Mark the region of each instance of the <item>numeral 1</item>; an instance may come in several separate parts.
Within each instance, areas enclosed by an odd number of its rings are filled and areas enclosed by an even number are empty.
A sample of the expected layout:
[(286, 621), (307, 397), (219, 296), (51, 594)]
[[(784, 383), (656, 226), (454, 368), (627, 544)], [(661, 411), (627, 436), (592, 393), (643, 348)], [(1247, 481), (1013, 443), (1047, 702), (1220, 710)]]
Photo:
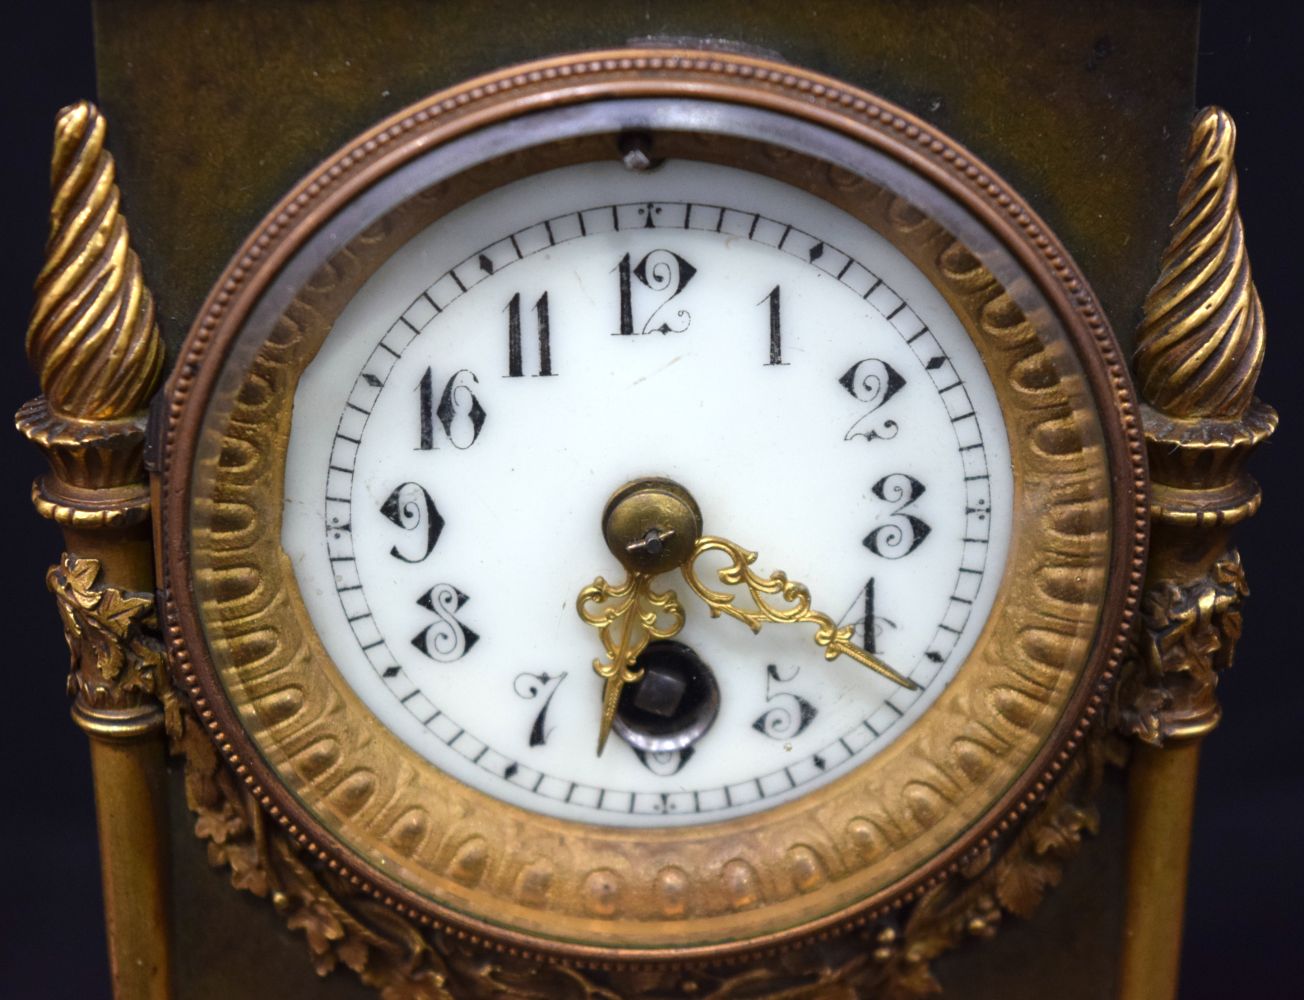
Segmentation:
[(627, 252), (621, 259), (618, 266), (620, 302), (620, 329), (619, 334), (625, 336), (633, 336), (631, 273), (631, 263), (630, 256)]
[[(508, 305), (508, 377), (523, 377), (521, 308), (519, 293), (513, 295)], [(536, 315), (539, 361), (538, 376), (551, 376), (550, 333), (548, 295), (545, 291), (537, 301), (534, 307)]]
[(433, 375), (431, 367), (427, 367), (419, 383), (419, 398), (420, 439), (419, 450), (431, 450), (435, 447), (434, 442), (434, 413), (433, 390)]
[(769, 307), (769, 360), (766, 366), (776, 366), (783, 365), (781, 339), (781, 295), (780, 286), (776, 285), (758, 305), (768, 301)]

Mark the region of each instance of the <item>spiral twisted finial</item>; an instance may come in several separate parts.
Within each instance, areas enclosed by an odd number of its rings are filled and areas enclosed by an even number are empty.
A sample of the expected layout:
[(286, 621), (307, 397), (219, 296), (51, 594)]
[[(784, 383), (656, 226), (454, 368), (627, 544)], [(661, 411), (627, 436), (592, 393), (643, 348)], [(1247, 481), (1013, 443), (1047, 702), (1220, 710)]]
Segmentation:
[(129, 245), (127, 226), (120, 212), (113, 157), (104, 149), (105, 119), (95, 106), (84, 100), (61, 110), (57, 119), (51, 174), (52, 199), (51, 224), (44, 266), (36, 282), (36, 301), (25, 344), (52, 413), (85, 420), (125, 418), (143, 409), (156, 388), (163, 364), (163, 349), (155, 321), (153, 300), (143, 281), (139, 260)]
[(1187, 153), (1187, 167), (1170, 241), (1162, 257), (1160, 277), (1147, 296), (1134, 359), (1139, 389), (1144, 399), (1160, 411), (1173, 418), (1209, 417), (1231, 419), (1243, 416), (1250, 405), (1263, 360), (1265, 332), (1261, 304), (1252, 279), (1238, 207), (1238, 188), (1233, 159), (1236, 128), (1227, 112), (1211, 106), (1198, 113)]

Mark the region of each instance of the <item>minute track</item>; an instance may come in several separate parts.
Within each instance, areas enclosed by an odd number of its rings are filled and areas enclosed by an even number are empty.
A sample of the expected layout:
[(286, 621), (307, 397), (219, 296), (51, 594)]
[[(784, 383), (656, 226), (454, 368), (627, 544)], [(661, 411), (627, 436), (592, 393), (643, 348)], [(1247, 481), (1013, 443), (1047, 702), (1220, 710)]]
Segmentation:
[[(911, 378), (921, 388), (928, 386), (946, 412), (945, 420), (952, 427), (958, 453), (961, 449), (983, 455), (986, 447), (978, 417), (979, 409), (970, 398), (964, 375), (951, 363), (951, 348), (939, 341), (930, 326), (914, 309), (909, 295), (898, 295), (893, 282), (876, 272), (877, 265), (864, 263), (853, 253), (848, 253), (839, 240), (816, 236), (810, 229), (751, 210), (744, 204), (681, 200), (601, 203), (552, 216), (515, 229), (463, 257), (460, 262), (413, 291), (407, 307), (375, 329), (381, 334), (373, 342), (372, 353), (353, 370), (358, 373), (352, 388), (340, 402), (336, 447), (358, 448), (352, 441), (361, 441), (363, 452), (370, 446), (373, 420), (391, 397), (413, 380), (408, 376), (398, 377), (398, 373), (411, 367), (407, 359), (417, 347), (452, 335), (435, 333), (440, 324), (455, 323), (450, 317), (463, 307), (454, 308), (465, 296), (486, 295), (501, 302), (520, 292), (521, 314), (527, 314), (527, 304), (554, 290), (547, 286), (522, 285), (515, 273), (540, 255), (561, 253), (584, 242), (641, 233), (661, 234), (657, 239), (670, 239), (666, 234), (681, 233), (731, 242), (741, 239), (789, 260), (817, 275), (826, 288), (842, 287), (871, 308), (914, 360)], [(531, 764), (530, 759), (514, 750), (509, 754), (517, 768), (508, 775), (505, 757), (500, 760), (486, 749), (476, 761), (461, 752), (464, 741), (452, 748), (451, 743), (469, 721), (459, 717), (462, 710), (430, 687), (420, 699), (413, 694), (418, 685), (426, 687), (427, 681), (406, 679), (414, 668), (391, 652), (389, 628), (372, 616), (367, 578), (356, 579), (352, 574), (340, 577), (336, 587), (341, 599), (347, 596), (362, 598), (367, 608), (345, 616), (348, 627), (367, 625), (367, 632), (356, 637), (355, 644), (366, 649), (370, 672), (394, 693), (389, 696), (425, 730), (476, 769), (491, 776), (486, 785), (496, 781), (513, 786), (527, 796), (566, 804), (565, 792), (554, 792), (552, 780), (562, 776)], [(698, 784), (692, 776), (706, 758), (701, 755), (676, 773), (676, 781), (694, 783), (686, 791), (698, 793), (693, 810), (703, 816), (732, 815), (738, 808), (748, 812), (748, 803), (777, 799), (844, 771), (896, 735), (891, 726), (874, 728), (864, 718), (843, 730), (825, 733), (824, 740), (749, 781), (756, 797), (745, 792), (746, 781), (722, 785)], [(903, 672), (925, 685), (951, 660), (953, 648), (966, 631), (973, 588), (952, 590), (957, 599), (949, 602), (945, 620), (937, 622), (932, 640), (921, 642), (911, 661), (900, 665)], [(598, 821), (617, 804), (622, 811), (633, 810), (633, 815), (658, 814), (659, 798), (641, 798), (637, 787), (577, 781), (568, 805), (592, 814)], [(562, 367), (575, 349), (575, 336), (560, 305), (551, 308), (552, 351), (555, 358), (562, 351), (561, 374), (553, 380), (563, 392), (574, 373)], [(337, 524), (326, 523), (329, 530), (338, 530), (338, 522), (352, 520), (356, 525), (355, 506), (361, 484), (354, 483), (345, 504), (341, 492), (331, 492), (326, 504)], [(979, 500), (990, 502), (986, 464), (970, 468), (962, 506), (971, 507)], [(485, 434), (511, 433), (509, 426), (501, 421), (501, 392), (484, 389), (484, 398), (491, 415), (485, 426)], [(783, 366), (804, 364), (800, 353), (789, 355), (789, 299), (785, 283), (783, 305)], [(430, 346), (420, 346), (423, 367), (428, 359), (439, 380), (449, 377), (451, 363), (441, 361), (442, 352)], [(689, 256), (700, 273), (710, 275), (711, 259), (700, 250)], [(327, 464), (338, 466), (341, 476), (355, 477), (351, 457), (332, 458)], [(442, 509), (445, 504), (441, 492), (452, 487), (433, 479), (426, 483)], [(969, 557), (963, 567), (979, 580), (986, 560)], [(521, 348), (532, 348), (535, 332), (533, 322), (528, 327), (522, 322)], [(484, 645), (468, 654), (467, 670), (477, 663), (485, 670)], [(337, 555), (352, 559), (357, 553), (339, 551), (340, 542), (328, 535), (327, 544), (333, 558)], [(917, 699), (893, 701), (890, 711), (900, 718)], [(534, 669), (556, 670), (570, 667), (570, 661), (540, 662)], [(609, 282), (613, 294), (616, 286), (614, 273), (608, 277), (605, 267), (593, 278)], [(533, 374), (532, 354), (522, 357), (521, 374)], [(468, 611), (483, 607), (483, 592), (475, 591)], [(667, 339), (679, 337), (687, 344), (697, 328), (693, 327), (686, 333), (667, 333)], [(484, 730), (477, 735), (491, 737), (487, 744), (476, 740), (476, 748), (493, 748), (494, 734)], [(967, 575), (953, 566), (950, 573), (958, 588)], [(483, 619), (472, 618), (469, 622), (486, 635)], [(862, 515), (867, 526), (873, 527), (872, 510)], [(852, 741), (851, 733), (864, 732), (869, 739)], [(830, 384), (841, 367), (827, 373)], [(448, 532), (457, 531), (456, 521), (450, 521)], [(848, 444), (849, 451), (864, 445)], [(860, 349), (870, 354), (873, 346)], [(440, 450), (435, 449), (431, 456), (437, 458)], [(490, 287), (502, 290), (496, 293), (489, 292)], [(755, 338), (764, 342), (764, 333)], [(869, 738), (871, 730), (880, 734)], [(371, 632), (373, 622), (379, 631)], [(616, 263), (612, 256), (608, 268)], [(633, 258), (639, 261), (643, 251)], [(503, 375), (504, 370), (489, 373)]]

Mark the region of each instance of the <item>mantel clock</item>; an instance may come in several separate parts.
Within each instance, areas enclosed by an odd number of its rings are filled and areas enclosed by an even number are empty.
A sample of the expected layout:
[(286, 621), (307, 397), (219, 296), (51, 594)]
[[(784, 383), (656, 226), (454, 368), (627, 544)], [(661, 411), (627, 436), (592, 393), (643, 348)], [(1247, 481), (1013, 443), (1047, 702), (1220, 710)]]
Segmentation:
[[(920, 71), (845, 73), (896, 49), (933, 66), (962, 40), (959, 7), (928, 28), (886, 8), (865, 14), (894, 40), (835, 42), (779, 11), (743, 19), (727, 44), (709, 16), (672, 15), (666, 34), (610, 44), (619, 16), (495, 40), (443, 10), (480, 73), (416, 70), (424, 22), (387, 70), (346, 9), (274, 5), (220, 14), (248, 32), (309, 22), (269, 70), (292, 94), (239, 77), (239, 54), (206, 55), (231, 98), (230, 140), (208, 121), (172, 141), (156, 131), (184, 106), (123, 72), (141, 44), (106, 8), (101, 26), (106, 88), (132, 131), (119, 183), (97, 107), (65, 108), (56, 129), (52, 234), (27, 343), (45, 394), (19, 411), (19, 425), (53, 460), (33, 500), (68, 531), (68, 551), (49, 574), (72, 649), (76, 717), (93, 737), (115, 981), (120, 996), (269, 995), (299, 986), (312, 963), (328, 996), (693, 997), (975, 996), (1172, 994), (1185, 862), (1158, 847), (1185, 842), (1197, 740), (1217, 719), (1213, 671), (1229, 662), (1245, 586), (1227, 529), (1258, 506), (1242, 462), (1276, 420), (1253, 396), (1264, 332), (1236, 215), (1232, 122), (1214, 108), (1190, 124), (1184, 178), (1152, 143), (1154, 179), (1096, 185), (1086, 202), (1172, 189), (1172, 207), (1139, 218), (1143, 281), (1102, 260), (1111, 235), (1065, 204), (1081, 170), (1058, 148), (1071, 108), (999, 93), (981, 60), (966, 59), (974, 106), (1043, 123), (975, 131), (981, 152), (954, 126), (975, 120), (951, 70), (920, 100)], [(283, 195), (233, 196), (215, 173), (182, 172), (193, 197), (236, 206), (253, 228), (226, 265), (186, 241), (227, 224), (201, 205), (188, 222), (152, 221), (141, 246), (175, 245), (174, 292), (129, 245), (118, 186), (156, 142), (165, 162), (180, 146), (311, 169)], [(1101, 924), (1078, 960), (1097, 964), (1086, 981), (1055, 954), (995, 970), (980, 957), (1004, 912), (1028, 918), (1098, 818), (1113, 764), (1128, 767), (1127, 833), (1115, 835), (1117, 888), (1077, 886)], [(1090, 59), (1133, 60), (1157, 25), (1113, 5), (1055, 29), (1067, 46), (1096, 31)], [(130, 30), (192, 50), (202, 25), (155, 12)], [(218, 970), (195, 922), (223, 923), (223, 946), (254, 956), (243, 971)], [(1082, 99), (1085, 118), (1122, 128), (1089, 85), (1065, 74), (1060, 100)], [(194, 855), (189, 825), (230, 880), (162, 859)], [(1026, 4), (1005, 35), (1026, 48), (1045, 17)], [(1147, 128), (1182, 110), (1183, 93), (1142, 102)], [(235, 889), (261, 897), (256, 926), (236, 927)], [(400, 14), (434, 10), (401, 4), (376, 16), (384, 38), (401, 39)], [(275, 105), (268, 148), (230, 145), (270, 122), (250, 101)], [(371, 97), (350, 89), (352, 58), (371, 74)], [(177, 82), (180, 57), (154, 52), (161, 77)], [(344, 59), (345, 84), (306, 84)], [(789, 28), (799, 53), (767, 50)], [(1076, 256), (1100, 266), (1100, 298)], [(395, 109), (395, 91), (433, 90)], [(164, 741), (181, 784), (166, 784)]]

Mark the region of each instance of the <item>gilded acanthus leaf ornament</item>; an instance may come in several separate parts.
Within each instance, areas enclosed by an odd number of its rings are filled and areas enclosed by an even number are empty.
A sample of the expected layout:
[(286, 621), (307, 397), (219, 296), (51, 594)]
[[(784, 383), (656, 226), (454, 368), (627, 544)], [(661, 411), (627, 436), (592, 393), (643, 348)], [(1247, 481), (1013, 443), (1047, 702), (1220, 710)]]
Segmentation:
[(173, 739), (173, 751), (185, 757), (187, 804), (195, 815), (195, 834), (206, 843), (209, 863), (229, 870), (232, 887), (269, 900), (292, 930), (303, 934), (316, 972), (325, 976), (342, 963), (387, 1000), (451, 1000), (446, 963), (415, 926), (350, 886), (346, 880), (310, 862), (266, 815), (221, 760), (192, 713), (187, 710), (179, 737)]
[(1218, 672), (1230, 666), (1241, 629), (1241, 604), (1249, 592), (1238, 552), (1230, 550), (1212, 566), (1205, 577), (1184, 585), (1165, 580), (1147, 590), (1143, 600), (1144, 631), (1141, 641), (1139, 662), (1124, 680), (1120, 697), (1120, 726), (1125, 733), (1159, 747), (1171, 738), (1196, 736), (1215, 726), (1221, 714), (1215, 694)]
[(178, 703), (167, 673), (158, 629), (153, 595), (128, 593), (109, 586), (96, 585), (102, 565), (95, 559), (81, 559), (65, 553), (60, 563), (49, 570), (46, 578), (47, 586), (55, 596), (71, 657), (68, 692), (89, 708), (116, 710), (137, 708), (156, 701), (162, 705), (169, 732), (176, 731), (180, 724)]

